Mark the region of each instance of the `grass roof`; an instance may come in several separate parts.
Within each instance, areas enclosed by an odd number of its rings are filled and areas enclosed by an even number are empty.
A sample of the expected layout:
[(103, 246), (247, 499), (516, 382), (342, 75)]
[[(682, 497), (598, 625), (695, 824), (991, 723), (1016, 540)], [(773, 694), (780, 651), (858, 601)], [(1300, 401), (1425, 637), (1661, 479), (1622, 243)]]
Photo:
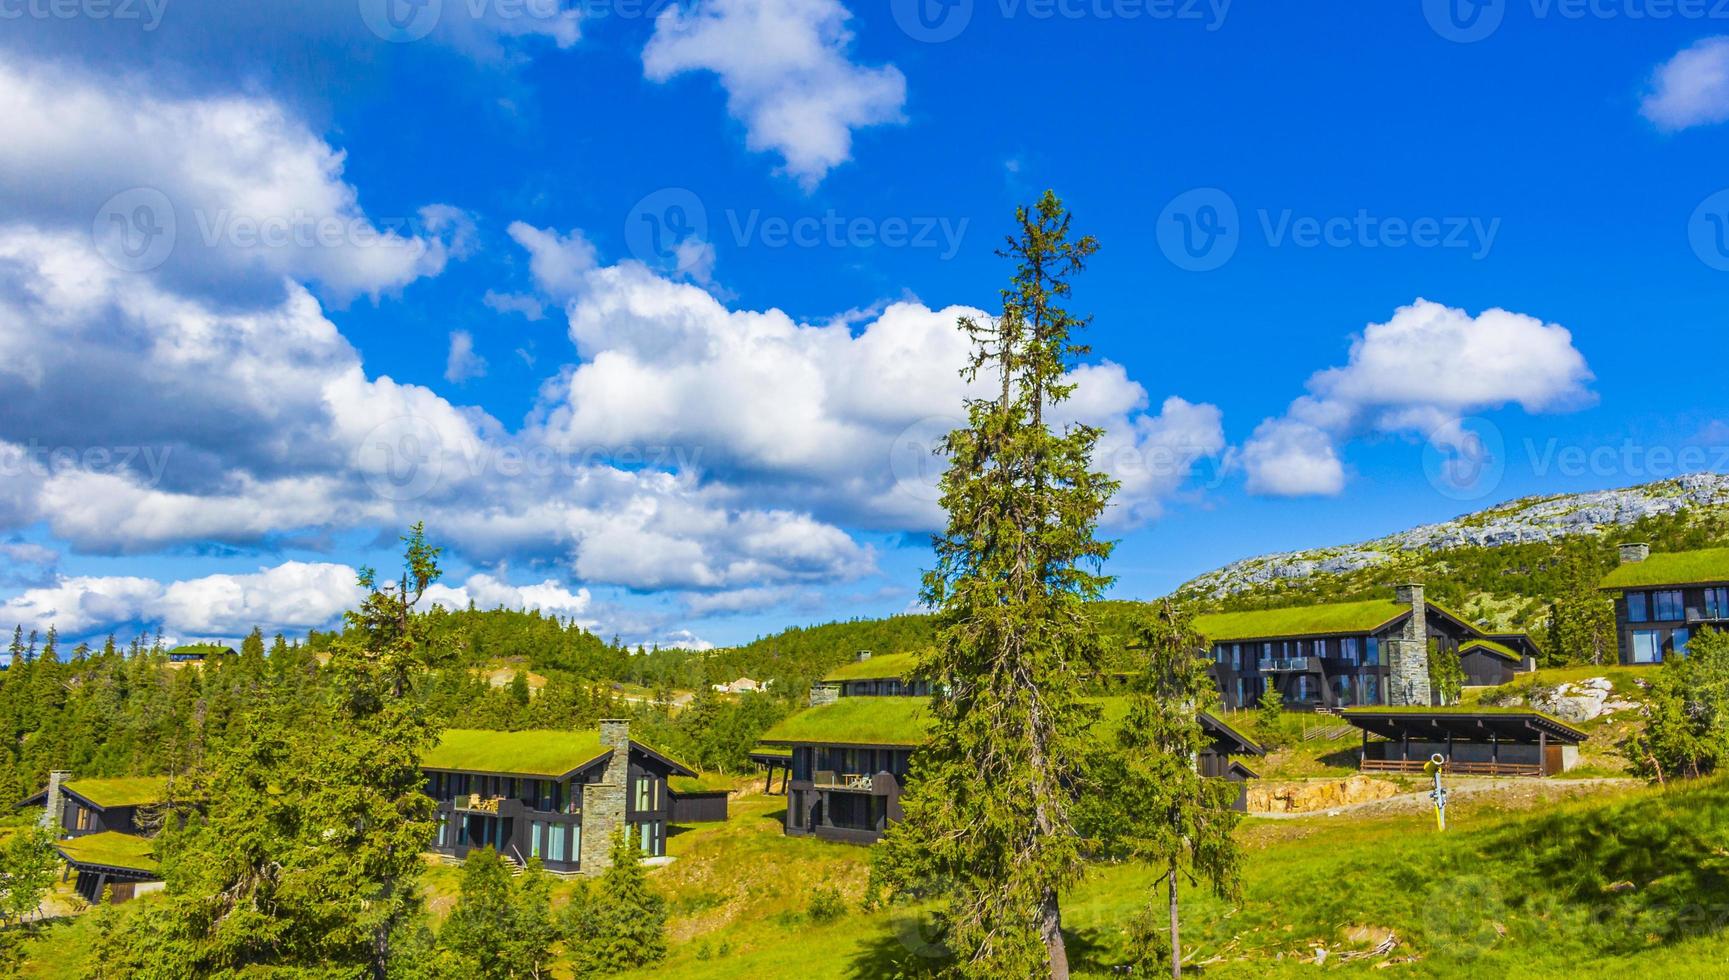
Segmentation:
[(1625, 563), (1612, 570), (1601, 582), (1601, 588), (1612, 589), (1729, 582), (1729, 547), (1653, 554), (1643, 561)]
[(167, 795), (167, 778), (159, 776), (145, 777), (127, 777), (100, 779), (73, 779), (63, 784), (66, 789), (90, 801), (103, 809), (147, 805), (165, 802)]
[(443, 732), (438, 745), (425, 753), (421, 762), (424, 768), (495, 773), (538, 777), (560, 777), (603, 758), (611, 749), (601, 743), (598, 731), (532, 730), (514, 732), (452, 729)]
[(756, 744), (750, 750), (750, 755), (757, 756), (770, 756), (790, 758), (791, 754), (791, 749), (784, 745), (772, 745)]
[(222, 644), (208, 643), (182, 645), (172, 648), (167, 651), (168, 656), (188, 656), (192, 655), (205, 656), (213, 656), (224, 653), (230, 653), (234, 652), (232, 648)]
[(1277, 609), (1204, 614), (1194, 618), (1193, 628), (1212, 642), (1231, 642), (1260, 639), (1372, 632), (1409, 611), (1409, 606), (1389, 599), (1312, 605)]
[(928, 699), (920, 697), (844, 697), (830, 704), (804, 709), (782, 720), (765, 732), (760, 741), (770, 744), (847, 744), (916, 746), (924, 742), (929, 726)]
[(736, 777), (719, 773), (700, 773), (694, 777), (674, 776), (669, 778), (668, 785), (673, 792), (684, 794), (729, 791), (733, 789)]
[(1492, 655), (1515, 662), (1523, 662), (1523, 657), (1513, 649), (1499, 642), (1485, 638), (1478, 638), (1468, 640), (1460, 645), (1458, 652), (1462, 655), (1480, 649)]
[(916, 654), (908, 652), (873, 656), (863, 661), (849, 662), (823, 676), (822, 681), (841, 681), (904, 678), (914, 666)]
[(158, 871), (159, 864), (152, 855), (152, 841), (138, 836), (109, 831), (69, 839), (55, 844), (58, 851), (69, 861), (76, 864), (100, 865), (154, 874)]

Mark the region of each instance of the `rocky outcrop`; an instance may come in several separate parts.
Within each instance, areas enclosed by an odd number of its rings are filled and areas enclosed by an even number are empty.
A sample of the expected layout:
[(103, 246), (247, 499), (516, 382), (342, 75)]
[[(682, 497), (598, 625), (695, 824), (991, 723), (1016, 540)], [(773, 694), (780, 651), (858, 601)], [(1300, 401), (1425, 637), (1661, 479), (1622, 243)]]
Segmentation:
[(1618, 711), (1638, 708), (1638, 703), (1613, 698), (1613, 685), (1606, 677), (1594, 677), (1575, 682), (1566, 682), (1553, 687), (1535, 687), (1525, 700), (1535, 709), (1570, 723), (1583, 723)]
[(1341, 780), (1289, 782), (1285, 783), (1256, 781), (1249, 783), (1247, 791), (1247, 810), (1253, 813), (1293, 813), (1319, 811), (1347, 805), (1377, 801), (1397, 795), (1399, 786), (1389, 781), (1356, 774)]
[(1390, 562), (1402, 553), (1439, 551), (1466, 546), (1494, 546), (1550, 541), (1571, 536), (1600, 534), (1609, 529), (1632, 524), (1644, 518), (1699, 508), (1729, 508), (1729, 475), (1698, 473), (1635, 487), (1578, 494), (1522, 498), (1445, 522), (1423, 526), (1359, 544), (1261, 556), (1235, 562), (1186, 583), (1178, 591), (1183, 594), (1219, 598), (1271, 584), (1302, 580), (1316, 575), (1345, 574)]

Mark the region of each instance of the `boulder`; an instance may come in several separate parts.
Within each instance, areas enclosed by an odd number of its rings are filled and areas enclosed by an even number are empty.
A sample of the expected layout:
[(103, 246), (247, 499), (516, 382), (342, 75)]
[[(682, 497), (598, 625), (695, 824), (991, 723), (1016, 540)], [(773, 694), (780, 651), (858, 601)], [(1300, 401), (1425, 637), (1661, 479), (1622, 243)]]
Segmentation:
[(1565, 721), (1575, 723), (1586, 722), (1618, 709), (1623, 710), (1629, 705), (1623, 701), (1609, 702), (1613, 684), (1606, 678), (1593, 677), (1575, 683), (1567, 682), (1551, 688), (1537, 688), (1532, 690), (1528, 698), (1532, 707)]

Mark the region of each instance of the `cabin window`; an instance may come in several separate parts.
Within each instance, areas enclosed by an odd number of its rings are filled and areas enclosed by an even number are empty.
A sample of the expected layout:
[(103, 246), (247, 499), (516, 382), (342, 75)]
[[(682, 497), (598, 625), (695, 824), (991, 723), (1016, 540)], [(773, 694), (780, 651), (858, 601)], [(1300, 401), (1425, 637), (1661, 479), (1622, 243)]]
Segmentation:
[(1729, 618), (1729, 588), (1709, 588), (1704, 591), (1704, 606), (1706, 618), (1719, 619)]
[(1352, 704), (1352, 694), (1351, 675), (1344, 674), (1335, 676), (1333, 680), (1335, 697), (1338, 704), (1343, 705)]
[(1242, 669), (1242, 649), (1241, 644), (1231, 644), (1231, 651), (1232, 669), (1237, 670)]
[(1363, 674), (1360, 679), (1359, 689), (1361, 693), (1361, 703), (1367, 705), (1378, 704), (1380, 700), (1379, 693), (1379, 677), (1374, 674)]
[(1349, 663), (1357, 663), (1359, 648), (1359, 639), (1355, 637), (1343, 637), (1340, 642), (1340, 654), (1342, 659)]
[(1362, 662), (1366, 665), (1373, 666), (1379, 664), (1379, 642), (1378, 638), (1371, 636), (1366, 639), (1365, 648), (1365, 655)]
[(1673, 631), (1671, 639), (1671, 648), (1675, 655), (1686, 656), (1691, 635), (1688, 628), (1679, 628)]
[(1661, 661), (1661, 650), (1660, 635), (1659, 631), (1639, 630), (1632, 633), (1632, 651), (1634, 663), (1655, 663)]
[(1683, 593), (1679, 590), (1664, 590), (1652, 593), (1652, 617), (1654, 622), (1679, 621), (1685, 619)]
[(1626, 597), (1629, 621), (1639, 623), (1648, 622), (1650, 618), (1648, 608), (1648, 598), (1646, 593), (1640, 592), (1629, 592)]
[(1237, 706), (1241, 707), (1246, 704), (1247, 684), (1245, 678), (1238, 678), (1236, 681), (1236, 696)]
[(654, 780), (650, 777), (639, 776), (636, 780), (635, 793), (635, 809), (640, 812), (655, 810), (654, 789)]
[(531, 858), (538, 858), (541, 854), (541, 845), (543, 830), (543, 823), (534, 820), (530, 825), (529, 841)]
[(436, 846), (441, 848), (448, 846), (449, 826), (448, 828), (449, 814), (446, 812), (441, 812), (438, 816), (436, 835)]

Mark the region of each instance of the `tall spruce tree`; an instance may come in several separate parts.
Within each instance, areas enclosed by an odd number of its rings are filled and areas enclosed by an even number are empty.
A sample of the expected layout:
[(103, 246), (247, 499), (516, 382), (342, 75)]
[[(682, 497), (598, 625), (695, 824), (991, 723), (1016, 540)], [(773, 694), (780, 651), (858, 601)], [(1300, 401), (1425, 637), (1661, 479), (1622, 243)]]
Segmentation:
[(1072, 278), (1098, 248), (1094, 239), (1071, 234), (1071, 217), (1055, 194), (1048, 191), (1034, 207), (1016, 209), (1017, 232), (998, 253), (1016, 266), (999, 316), (985, 321), (964, 317), (959, 324), (974, 348), (962, 378), (995, 394), (967, 401), (968, 425), (949, 434), (938, 449), (949, 461), (941, 486), (948, 528), (934, 539), (936, 566), (924, 576), (924, 600), (937, 610), (938, 644), (918, 664), (917, 675), (933, 682), (931, 739), (916, 762), (903, 803), (907, 819), (890, 830), (881, 870), (890, 888), (914, 889), (941, 881), (948, 898), (942, 917), (958, 972), (970, 976), (1068, 976), (1059, 896), (1082, 874), (1081, 842), (1072, 819), (1086, 733), (1095, 713), (1079, 696), (1080, 682), (1096, 665), (1098, 647), (1083, 610), (1110, 582), (1097, 571), (1112, 547), (1095, 537), (1096, 524), (1117, 484), (1092, 469), (1091, 452), (1101, 432), (1085, 425), (1055, 426), (1047, 415), (1073, 393), (1066, 369), (1088, 349), (1074, 339), (1089, 320), (1065, 309)]
[(1235, 901), (1240, 894), (1241, 847), (1232, 835), (1240, 816), (1231, 808), (1240, 787), (1223, 779), (1203, 778), (1198, 769), (1198, 755), (1207, 743), (1199, 716), (1218, 696), (1205, 656), (1206, 641), (1192, 630), (1190, 616), (1165, 601), (1139, 630), (1139, 651), (1145, 659), (1126, 718), (1116, 731), (1114, 747), (1100, 752), (1086, 806), (1088, 826), (1104, 848), (1143, 860), (1163, 872), (1166, 908), (1162, 911), (1155, 886), (1142, 913), (1129, 922), (1131, 946), (1146, 957), (1157, 951), (1159, 926), (1168, 913), (1168, 950), (1173, 978), (1181, 975), (1179, 884), (1182, 878), (1193, 884), (1203, 881), (1222, 899)]
[(1617, 647), (1614, 605), (1598, 588), (1605, 569), (1590, 542), (1579, 542), (1566, 545), (1559, 561), (1561, 582), (1551, 603), (1546, 658), (1550, 665), (1583, 664), (1601, 664), (1616, 655)]

